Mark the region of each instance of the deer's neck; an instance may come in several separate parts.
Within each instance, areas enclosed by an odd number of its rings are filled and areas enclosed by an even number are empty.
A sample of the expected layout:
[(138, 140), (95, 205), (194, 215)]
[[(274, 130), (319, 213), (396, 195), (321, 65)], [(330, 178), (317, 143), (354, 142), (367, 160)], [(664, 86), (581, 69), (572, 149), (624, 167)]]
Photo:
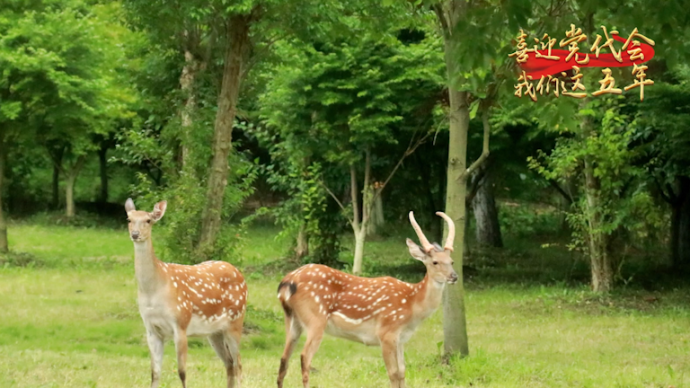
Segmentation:
[(442, 300), (443, 292), (445, 287), (445, 283), (439, 283), (432, 279), (426, 274), (423, 280), (418, 285), (420, 286), (420, 290), (417, 301), (428, 314), (430, 314), (438, 308)]
[(145, 293), (154, 291), (164, 283), (160, 272), (159, 261), (155, 256), (151, 239), (147, 240), (142, 242), (134, 242), (135, 260), (135, 275), (137, 279), (139, 291)]

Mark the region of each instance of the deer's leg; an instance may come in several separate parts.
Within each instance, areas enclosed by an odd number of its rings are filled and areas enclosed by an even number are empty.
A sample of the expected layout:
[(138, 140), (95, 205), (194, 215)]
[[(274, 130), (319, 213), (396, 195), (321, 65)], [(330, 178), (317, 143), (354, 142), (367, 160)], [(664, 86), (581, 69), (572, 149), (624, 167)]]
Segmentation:
[(150, 353), (151, 363), (151, 388), (156, 388), (159, 386), (164, 350), (164, 339), (151, 330), (147, 329), (147, 341)]
[(286, 337), (286, 341), (284, 351), (281, 359), (277, 383), (278, 388), (282, 388), (284, 378), (287, 372), (288, 364), (290, 358), (293, 352), (294, 348), (300, 337), (302, 332), (302, 327), (295, 316), (288, 316), (287, 311), (285, 315)]
[(235, 345), (235, 338), (228, 332), (219, 332), (208, 337), (210, 343), (216, 352), (218, 356), (224, 363), (226, 369), (227, 381), (227, 388), (233, 388), (238, 387), (241, 382), (239, 377), (236, 382), (237, 368), (241, 374), (241, 366), (239, 363), (239, 350), (236, 355), (238, 361), (236, 364), (232, 349), (238, 349), (240, 345)]
[(320, 318), (315, 316), (310, 321), (311, 325), (307, 330), (307, 339), (301, 355), (302, 379), (304, 388), (309, 388), (309, 373), (312, 359), (319, 347), (322, 339), (326, 324), (326, 319), (318, 319)]
[(382, 353), (390, 381), (391, 388), (404, 388), (404, 369), (401, 371), (399, 367), (400, 363), (399, 356), (401, 349), (397, 335), (393, 333), (387, 333), (380, 336), (380, 338)]
[(228, 350), (230, 365), (227, 369), (228, 376), (228, 388), (241, 388), (242, 371), (240, 351), (240, 344), (243, 327), (243, 322), (244, 316), (234, 320), (228, 332), (224, 333), (224, 341)]
[(400, 388), (405, 388), (405, 368), (404, 349), (404, 345), (400, 342), (398, 342), (397, 350), (398, 372), (398, 379)]
[(229, 354), (229, 352), (225, 342), (225, 335), (221, 332), (213, 334), (208, 337), (209, 342), (215, 351), (218, 356), (223, 362), (226, 369), (227, 379), (228, 380), (227, 385), (229, 388), (231, 385), (231, 380), (233, 364)]
[(175, 330), (174, 337), (176, 351), (177, 355), (178, 373), (180, 379), (182, 383), (183, 388), (186, 388), (186, 365), (188, 345), (186, 330), (179, 328)]

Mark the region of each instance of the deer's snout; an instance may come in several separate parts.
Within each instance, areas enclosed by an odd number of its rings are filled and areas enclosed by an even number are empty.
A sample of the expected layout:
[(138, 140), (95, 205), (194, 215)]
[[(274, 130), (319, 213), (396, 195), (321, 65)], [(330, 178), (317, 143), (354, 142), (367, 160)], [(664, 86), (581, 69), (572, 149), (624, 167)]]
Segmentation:
[(132, 231), (131, 234), (131, 238), (134, 240), (138, 239), (140, 234), (139, 231)]
[(457, 282), (458, 281), (458, 277), (457, 273), (453, 272), (450, 276), (448, 280), (449, 283), (453, 284)]

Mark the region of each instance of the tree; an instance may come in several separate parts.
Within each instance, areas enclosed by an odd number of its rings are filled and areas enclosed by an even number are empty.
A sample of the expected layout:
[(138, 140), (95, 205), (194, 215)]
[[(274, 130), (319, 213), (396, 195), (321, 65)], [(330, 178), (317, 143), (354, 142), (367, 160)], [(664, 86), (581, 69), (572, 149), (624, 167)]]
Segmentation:
[[(319, 41), (309, 46), (300, 46), (308, 55), (277, 72), (262, 101), (265, 122), (280, 134), (281, 140), (287, 144), (294, 142), (289, 148), (309, 150), (300, 158), (330, 166), (329, 170), (338, 171), (340, 178), (334, 183), (324, 182), (323, 187), (338, 204), (346, 216), (355, 237), (355, 248), (352, 273), (361, 273), (367, 227), (377, 198), (405, 158), (412, 153), (424, 138), (424, 134), (404, 140), (409, 144), (396, 159), (377, 157), (376, 151), (382, 144), (396, 144), (400, 138), (396, 133), (404, 116), (408, 117), (419, 102), (412, 92), (432, 88), (439, 80), (438, 74), (423, 67), (428, 62), (429, 42), (407, 46), (389, 38), (379, 39), (363, 32), (359, 38), (343, 38), (330, 41)], [(340, 188), (348, 187), (351, 204), (347, 206), (334, 185)], [(379, 171), (382, 183), (375, 189), (372, 177), (375, 170)], [(432, 68), (439, 68), (431, 62)]]
[[(622, 220), (641, 210), (626, 207), (634, 197), (627, 197), (639, 193), (636, 189), (640, 172), (624, 163), (632, 162), (634, 153), (628, 144), (631, 140), (629, 130), (621, 128), (626, 125), (634, 125), (634, 117), (629, 114), (627, 108), (638, 96), (628, 94), (621, 100), (613, 99), (611, 105), (603, 105), (588, 96), (577, 101), (562, 98), (556, 104), (540, 105), (536, 120), (541, 128), (563, 134), (550, 158), (552, 165), (560, 165), (558, 176), (550, 175), (552, 180), (574, 177), (578, 182), (581, 197), (573, 199), (574, 208), (570, 213), (570, 221), (574, 228), (574, 245), (582, 246), (590, 261), (593, 291), (605, 293), (612, 289), (618, 260), (612, 248), (613, 233), (634, 224), (625, 224)], [(668, 2), (659, 8), (647, 2), (623, 2), (609, 3), (606, 7), (619, 7), (627, 12), (617, 12), (614, 19), (608, 9), (599, 7), (597, 3), (562, 1), (558, 6), (561, 16), (533, 20), (534, 25), (524, 24), (532, 30), (545, 28), (563, 31), (571, 31), (566, 26), (577, 26), (585, 36), (594, 41), (597, 34), (603, 35), (603, 31), (595, 28), (597, 20), (605, 20), (616, 25), (624, 36), (632, 32), (643, 19), (645, 23), (645, 35), (665, 32), (670, 26), (681, 42), (687, 34), (687, 16), (683, 13), (678, 13), (682, 7), (679, 2)], [(652, 64), (660, 60), (668, 64), (675, 62), (679, 56), (672, 44), (658, 47)], [(596, 82), (601, 79), (601, 69), (581, 69), (586, 91), (596, 90), (600, 85)], [(626, 86), (633, 83), (634, 78), (617, 67), (612, 74), (618, 85)], [(611, 157), (605, 160), (600, 157), (602, 150), (613, 153)], [(629, 121), (624, 125), (611, 115)], [(611, 96), (600, 96), (599, 99)]]
[(671, 207), (670, 239), (669, 244), (671, 261), (676, 268), (686, 267), (690, 262), (690, 172), (689, 145), (690, 111), (690, 93), (687, 86), (690, 81), (690, 71), (687, 66), (680, 66), (676, 71), (672, 71), (662, 79), (657, 79), (653, 88), (646, 94), (644, 103), (636, 104), (635, 134), (633, 144), (639, 149), (641, 154), (637, 159), (637, 163), (644, 167), (654, 191)]
[[(465, 240), (467, 180), (489, 155), (490, 126), (484, 126), (484, 143), (481, 156), (467, 167), (467, 142), (470, 117), (470, 108), (474, 92), (480, 99), (487, 94), (487, 75), (491, 75), (491, 68), (500, 67), (505, 58), (502, 54), (506, 47), (508, 27), (514, 25), (516, 20), (524, 19), (529, 10), (529, 4), (515, 1), (474, 3), (457, 0), (446, 0), (430, 4), (443, 42), (449, 100), (449, 109), (448, 113), (450, 138), (449, 143), (445, 213), (451, 217), (456, 225), (456, 239), (458, 243), (454, 252), (455, 268), (461, 279), (454, 287), (447, 288), (444, 294), (444, 354), (446, 358), (458, 353), (463, 356), (469, 354), (464, 301), (464, 287), (462, 281), (462, 254)], [(483, 36), (481, 41), (471, 41), (470, 36)], [(447, 227), (443, 236), (448, 234)]]
[[(110, 40), (113, 36), (109, 23), (94, 13), (101, 9), (98, 5), (93, 13), (85, 9), (85, 4), (79, 1), (67, 1), (49, 4), (15, 2), (12, 7), (4, 9), (0, 21), (0, 64), (4, 70), (0, 80), (0, 127), (4, 152), (0, 152), (0, 157), (8, 157), (7, 148), (29, 139), (55, 140), (63, 138), (67, 134), (88, 137), (90, 132), (102, 130), (109, 118), (124, 114), (122, 109), (128, 100), (128, 94), (115, 82), (114, 65), (119, 63), (119, 48)], [(76, 160), (67, 177), (67, 216), (75, 214), (71, 196), (73, 184), (81, 164), (77, 155)], [(78, 154), (84, 149), (77, 145), (73, 150), (79, 149)], [(77, 144), (85, 144), (78, 140), (71, 139)], [(59, 154), (61, 163), (65, 155)]]

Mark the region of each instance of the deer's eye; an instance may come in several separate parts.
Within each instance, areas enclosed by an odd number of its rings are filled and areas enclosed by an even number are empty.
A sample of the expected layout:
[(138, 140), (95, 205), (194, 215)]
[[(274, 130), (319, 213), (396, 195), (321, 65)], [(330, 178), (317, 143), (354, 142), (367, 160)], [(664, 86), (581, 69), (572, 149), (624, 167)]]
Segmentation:
[(433, 261), (433, 264), (436, 265), (439, 263), (437, 261)]
[(151, 223), (151, 219), (148, 219), (147, 222), (148, 223), (150, 224)]

